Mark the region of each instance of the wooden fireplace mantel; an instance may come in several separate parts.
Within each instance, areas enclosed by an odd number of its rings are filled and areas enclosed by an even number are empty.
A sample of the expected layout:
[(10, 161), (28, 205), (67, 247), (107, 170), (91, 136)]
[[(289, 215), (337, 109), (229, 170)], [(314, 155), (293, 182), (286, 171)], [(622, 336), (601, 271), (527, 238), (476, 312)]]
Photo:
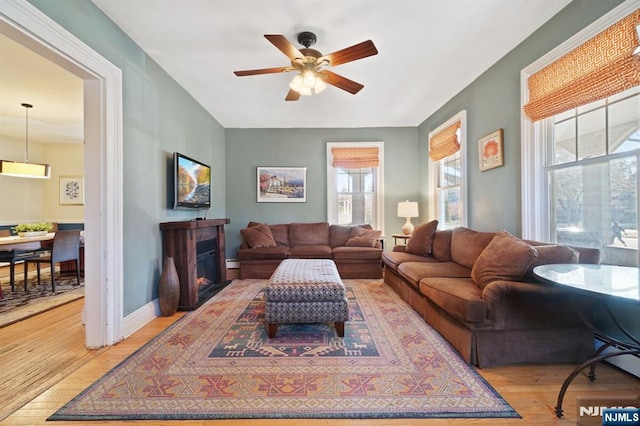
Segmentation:
[(229, 224), (230, 219), (218, 219), (196, 220), (160, 223), (159, 227), (162, 232), (163, 248), (163, 258), (173, 256), (180, 283), (180, 297), (178, 309), (183, 310), (192, 310), (198, 307), (203, 301), (198, 299), (197, 268), (197, 258), (196, 243), (213, 239), (217, 239), (217, 265), (216, 278), (218, 283), (227, 283), (226, 270), (224, 225)]

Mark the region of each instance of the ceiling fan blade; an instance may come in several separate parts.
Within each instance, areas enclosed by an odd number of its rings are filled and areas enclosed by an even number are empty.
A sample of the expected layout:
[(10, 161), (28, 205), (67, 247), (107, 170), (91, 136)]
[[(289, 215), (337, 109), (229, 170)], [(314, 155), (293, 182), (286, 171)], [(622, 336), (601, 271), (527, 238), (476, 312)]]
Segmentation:
[(287, 101), (296, 101), (300, 98), (301, 94), (297, 92), (292, 89), (290, 89), (285, 99)]
[(332, 85), (348, 92), (354, 94), (358, 93), (364, 86), (361, 84), (346, 78), (327, 70), (320, 72), (326, 76), (326, 83)]
[(329, 54), (322, 57), (329, 59), (331, 66), (335, 66), (367, 57), (376, 55), (378, 52), (375, 46), (371, 40), (368, 40)]
[(304, 55), (292, 44), (282, 35), (267, 35), (269, 34), (263, 36), (268, 40), (277, 48), (285, 54), (289, 59), (293, 60), (297, 58), (304, 58)]
[(295, 69), (291, 67), (277, 67), (273, 68), (270, 68), (250, 70), (234, 71), (235, 76), (243, 76), (256, 75), (265, 74), (278, 73), (289, 72)]

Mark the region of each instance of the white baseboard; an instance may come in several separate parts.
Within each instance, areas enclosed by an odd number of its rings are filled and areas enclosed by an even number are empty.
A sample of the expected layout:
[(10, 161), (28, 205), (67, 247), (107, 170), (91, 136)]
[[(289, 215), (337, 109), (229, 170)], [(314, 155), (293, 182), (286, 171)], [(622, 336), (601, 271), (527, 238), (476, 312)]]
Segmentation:
[(158, 299), (153, 300), (132, 313), (126, 316), (123, 321), (123, 338), (126, 338), (160, 315), (160, 311)]

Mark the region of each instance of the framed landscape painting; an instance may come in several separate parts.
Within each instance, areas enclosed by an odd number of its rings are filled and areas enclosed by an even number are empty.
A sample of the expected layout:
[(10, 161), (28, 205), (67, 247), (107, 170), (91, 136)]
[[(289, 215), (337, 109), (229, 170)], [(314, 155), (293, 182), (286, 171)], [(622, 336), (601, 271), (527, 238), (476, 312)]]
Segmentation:
[(306, 167), (257, 167), (257, 202), (306, 202)]
[(498, 167), (503, 166), (504, 165), (503, 146), (503, 129), (500, 129), (490, 134), (485, 136), (478, 141), (479, 145), (479, 166), (481, 172)]

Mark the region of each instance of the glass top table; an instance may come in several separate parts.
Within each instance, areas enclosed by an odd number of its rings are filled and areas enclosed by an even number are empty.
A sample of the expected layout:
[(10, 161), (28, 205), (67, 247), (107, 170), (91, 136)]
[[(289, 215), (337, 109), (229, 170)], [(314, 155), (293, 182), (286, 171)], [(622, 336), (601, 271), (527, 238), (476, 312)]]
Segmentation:
[(563, 286), (597, 295), (622, 298), (640, 302), (640, 268), (611, 265), (579, 264), (548, 264), (534, 268), (534, 275), (540, 280), (550, 284)]
[(623, 300), (632, 303), (640, 303), (640, 269), (636, 267), (628, 267), (613, 265), (583, 264), (549, 264), (535, 267), (533, 271), (535, 277), (544, 283), (562, 287), (580, 294), (601, 299), (609, 317), (629, 340), (625, 341), (618, 340), (596, 328), (584, 314), (577, 312), (587, 326), (591, 328), (595, 334), (604, 344), (595, 352), (594, 356), (579, 366), (567, 377), (560, 390), (555, 411), (558, 418), (563, 416), (562, 404), (564, 396), (571, 381), (586, 367), (590, 367), (589, 377), (591, 381), (595, 380), (595, 365), (599, 362), (613, 357), (625, 355), (640, 356), (640, 338), (636, 337), (619, 322), (607, 302), (615, 300)]

